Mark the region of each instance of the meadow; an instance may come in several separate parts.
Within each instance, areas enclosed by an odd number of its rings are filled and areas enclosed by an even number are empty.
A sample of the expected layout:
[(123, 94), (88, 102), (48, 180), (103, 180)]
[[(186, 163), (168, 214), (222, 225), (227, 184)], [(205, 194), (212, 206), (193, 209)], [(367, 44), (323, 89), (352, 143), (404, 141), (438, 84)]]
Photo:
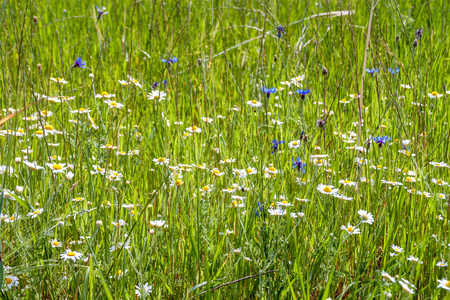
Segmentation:
[(0, 152), (0, 278), (2, 299), (407, 299), (450, 299), (449, 248), (449, 119), (448, 30), (449, 2), (441, 0), (259, 1), (106, 0), (102, 3), (77, 0), (17, 1), (0, 2)]

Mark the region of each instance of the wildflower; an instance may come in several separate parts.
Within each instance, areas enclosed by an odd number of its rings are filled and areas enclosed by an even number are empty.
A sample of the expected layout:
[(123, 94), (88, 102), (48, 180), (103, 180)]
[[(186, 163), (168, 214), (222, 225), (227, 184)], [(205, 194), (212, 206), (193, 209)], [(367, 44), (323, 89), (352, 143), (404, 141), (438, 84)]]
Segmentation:
[(374, 219), (372, 214), (367, 212), (368, 211), (362, 210), (358, 210), (358, 213), (362, 219), (361, 223), (366, 223), (372, 225), (374, 223)]
[(307, 171), (305, 169), (306, 163), (302, 162), (302, 160), (301, 159), (297, 157), (297, 159), (295, 162), (293, 158), (292, 160), (293, 163), (292, 168), (297, 168), (299, 172), (300, 171), (304, 173)]
[(295, 91), (300, 95), (302, 100), (304, 100), (306, 96), (306, 95), (310, 93), (310, 90), (309, 89), (305, 90), (299, 89)]
[(166, 94), (164, 91), (154, 90), (146, 96), (150, 100), (160, 101), (165, 100)]
[(439, 168), (448, 167), (447, 163), (441, 162), (429, 162), (429, 164)]
[(83, 69), (86, 67), (86, 62), (82, 60), (81, 56), (79, 57), (78, 57), (75, 61), (73, 66), (71, 67), (75, 68), (75, 67)]
[(391, 247), (394, 251), (398, 253), (402, 253), (403, 252), (403, 248), (400, 247), (395, 245), (391, 245)]
[(320, 128), (321, 129), (325, 129), (326, 121), (324, 119), (320, 119), (316, 121), (316, 126)]
[(407, 258), (406, 258), (407, 260), (412, 262), (415, 263), (423, 264), (423, 262), (418, 259), (420, 258), (416, 257), (415, 257), (411, 255)]
[(257, 107), (255, 108), (262, 106), (262, 103), (257, 101), (258, 100), (249, 100), (251, 101), (247, 101), (247, 105), (249, 105), (251, 107)]
[(57, 83), (63, 84), (67, 84), (68, 82), (63, 78), (51, 78), (49, 79)]
[(340, 227), (341, 229), (346, 231), (349, 235), (356, 234), (361, 234), (360, 229), (354, 227), (350, 225), (350, 224), (349, 222), (347, 226), (344, 225)]
[(109, 276), (110, 279), (115, 278), (119, 279), (123, 277), (124, 274), (128, 273), (128, 272), (127, 268), (124, 272), (122, 270), (118, 270), (115, 274), (116, 275)]
[(40, 170), (45, 168), (43, 167), (38, 165), (36, 161), (30, 162), (26, 160), (25, 159), (23, 163), (29, 168), (33, 170)]
[(70, 249), (66, 249), (66, 252), (60, 255), (60, 256), (64, 261), (71, 260), (74, 262), (75, 262), (81, 258), (82, 257), (82, 253), (77, 252), (73, 251)]
[(67, 168), (64, 163), (60, 164), (47, 163), (47, 166), (51, 169), (54, 174), (60, 173), (64, 173)]
[(277, 32), (277, 37), (280, 38), (282, 37), (282, 34), (286, 34), (286, 33), (283, 26), (279, 26), (276, 28)]
[(113, 101), (109, 100), (105, 100), (104, 102), (106, 105), (107, 103), (109, 108), (116, 108), (120, 109), (124, 107), (124, 105), (120, 103)]
[(97, 14), (97, 19), (100, 19), (103, 15), (107, 15), (108, 13), (106, 10), (105, 12), (106, 8), (107, 7), (103, 7), (99, 8), (98, 6), (96, 6), (98, 15)]
[(327, 185), (319, 184), (316, 189), (320, 192), (327, 195), (331, 195), (335, 194), (339, 192), (339, 189), (333, 187), (335, 186), (330, 185)]
[(366, 68), (366, 72), (372, 75), (377, 72), (378, 72), (378, 68), (374, 69)]
[(340, 194), (337, 193), (333, 194), (333, 197), (337, 198), (341, 200), (350, 201), (354, 199), (352, 197), (348, 197), (343, 194)]
[(29, 216), (32, 218), (35, 218), (43, 212), (43, 209), (36, 209), (36, 210), (27, 214)]
[(441, 267), (447, 267), (448, 265), (448, 263), (444, 261), (440, 261), (436, 263), (436, 266)]
[(154, 221), (150, 221), (150, 225), (156, 227), (161, 228), (159, 227), (163, 227), (166, 223), (166, 221), (162, 220), (156, 220)]
[(284, 139), (283, 141), (277, 141), (275, 138), (272, 142), (272, 147), (271, 147), (273, 151), (272, 152), (272, 153), (278, 151), (278, 147), (279, 145), (284, 143)]
[(77, 114), (85, 114), (91, 112), (91, 110), (82, 108), (78, 108), (78, 109), (70, 111), (70, 113)]
[(129, 84), (132, 83), (126, 80), (118, 80), (119, 83), (124, 86)]
[(414, 290), (406, 283), (402, 281), (398, 281), (401, 286), (403, 290), (404, 291), (409, 294), (414, 294)]
[(450, 290), (450, 281), (444, 278), (439, 280), (438, 281), (439, 285), (438, 284), (437, 288), (442, 288), (448, 290)]
[(117, 228), (122, 227), (128, 224), (123, 220), (121, 218), (119, 221), (115, 222), (111, 222), (112, 224), (113, 225)]
[(392, 281), (390, 282), (395, 283), (396, 281), (396, 279), (388, 274), (387, 272), (383, 271), (382, 270), (381, 274), (384, 279), (387, 280)]
[(290, 148), (298, 148), (300, 145), (300, 140), (296, 140), (291, 142), (288, 144), (289, 149)]
[(256, 168), (248, 167), (247, 167), (245, 171), (246, 171), (248, 175), (250, 175), (257, 174), (257, 170)]
[(186, 128), (187, 131), (193, 133), (200, 133), (202, 132), (201, 128), (198, 128), (197, 126), (194, 126)]
[(144, 87), (142, 85), (142, 84), (139, 83), (138, 80), (135, 79), (129, 75), (127, 77), (130, 83), (131, 83), (140, 88)]
[(262, 93), (266, 94), (267, 98), (269, 98), (271, 94), (275, 93), (278, 90), (275, 88), (269, 88), (263, 87), (261, 88), (262, 92)]
[(378, 137), (373, 137), (374, 142), (376, 142), (378, 144), (379, 148), (380, 148), (392, 139), (388, 136), (376, 136)]
[(52, 246), (52, 248), (58, 248), (62, 246), (62, 245), (61, 243), (56, 240), (58, 239), (54, 239), (50, 241), (50, 243)]
[(108, 94), (108, 93), (104, 91), (105, 92), (102, 92), (101, 94), (97, 94), (96, 93), (95, 98), (105, 98), (107, 99), (115, 97), (115, 94)]
[(440, 186), (444, 186), (448, 185), (448, 182), (446, 182), (440, 179), (434, 179), (434, 177), (431, 181), (437, 185)]
[(353, 182), (346, 179), (345, 180), (343, 179), (339, 181), (339, 183), (344, 185), (345, 186), (355, 186), (358, 184), (355, 182)]
[(396, 69), (390, 68), (388, 68), (388, 72), (393, 75), (398, 74), (399, 72), (399, 68), (397, 67)]
[(213, 168), (211, 171), (214, 175), (219, 177), (224, 175), (226, 173), (220, 172), (217, 168)]
[(5, 281), (5, 283), (8, 289), (12, 289), (13, 287), (17, 287), (19, 285), (19, 281), (17, 277), (15, 276), (6, 276)]
[(143, 284), (145, 285), (140, 286), (136, 285), (135, 288), (135, 295), (139, 298), (143, 297), (141, 296), (146, 296), (153, 292), (152, 291), (153, 287), (147, 283)]
[(433, 91), (432, 93), (428, 93), (429, 98), (433, 99), (437, 99), (443, 96), (444, 95), (437, 93), (439, 92)]
[(352, 101), (353, 100), (349, 100), (343, 99), (338, 102), (341, 103), (345, 105), (346, 105)]
[(177, 57), (171, 57), (173, 58), (166, 60), (168, 59), (161, 59), (161, 62), (166, 63), (172, 64), (177, 62), (178, 61)]
[(210, 124), (214, 121), (213, 120), (212, 118), (205, 117), (200, 118), (203, 119), (201, 120), (207, 123)]
[(281, 209), (277, 209), (279, 208), (275, 209), (268, 209), (269, 215), (272, 216), (282, 216), (286, 214), (286, 211)]

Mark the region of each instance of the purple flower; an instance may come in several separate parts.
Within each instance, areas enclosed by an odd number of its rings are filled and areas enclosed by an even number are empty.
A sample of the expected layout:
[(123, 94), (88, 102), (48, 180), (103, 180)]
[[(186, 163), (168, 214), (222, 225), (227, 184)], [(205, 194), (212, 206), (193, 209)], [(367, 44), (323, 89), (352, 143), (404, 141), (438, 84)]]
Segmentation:
[(166, 59), (162, 59), (160, 60), (164, 63), (168, 63), (172, 64), (177, 62), (178, 61), (177, 57), (174, 57), (168, 60)]
[(269, 99), (270, 95), (270, 94), (275, 93), (277, 91), (276, 88), (270, 88), (262, 87), (262, 93), (266, 94)]
[(399, 68), (397, 67), (396, 69), (390, 68), (388, 68), (388, 72), (392, 74), (393, 75), (400, 73), (399, 72)]
[(297, 168), (298, 170), (303, 172), (304, 174), (306, 171), (305, 169), (306, 163), (303, 163), (301, 159), (299, 158), (298, 157), (296, 161), (293, 160), (295, 159), (292, 159), (293, 163), (292, 168)]
[(283, 26), (279, 26), (276, 28), (277, 32), (277, 37), (280, 38), (282, 37), (282, 34), (286, 34), (286, 33)]
[(277, 151), (278, 151), (278, 147), (279, 145), (284, 143), (284, 139), (283, 141), (277, 141), (275, 138), (272, 142), (272, 154)]
[(103, 7), (99, 8), (98, 6), (96, 6), (98, 14), (97, 18), (100, 19), (102, 15), (107, 15), (108, 13), (106, 10), (105, 12), (106, 8), (107, 7)]
[(71, 67), (84, 69), (86, 66), (86, 62), (82, 60), (81, 56), (79, 57), (78, 57), (75, 61), (73, 66)]
[(159, 86), (159, 82), (155, 81), (157, 82), (155, 82), (152, 84), (152, 88), (155, 89)]
[(379, 148), (380, 148), (392, 139), (388, 136), (378, 136), (373, 138), (374, 142), (376, 142), (378, 144)]

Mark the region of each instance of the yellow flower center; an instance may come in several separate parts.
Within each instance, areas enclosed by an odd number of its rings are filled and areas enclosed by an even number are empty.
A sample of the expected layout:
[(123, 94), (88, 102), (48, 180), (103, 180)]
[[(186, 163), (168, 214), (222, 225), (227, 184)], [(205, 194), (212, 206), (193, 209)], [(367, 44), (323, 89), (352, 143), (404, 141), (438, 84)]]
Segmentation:
[(219, 174), (221, 172), (218, 170), (213, 170), (214, 175), (215, 174)]
[(410, 177), (406, 177), (406, 181), (412, 181), (412, 178)]
[(255, 100), (250, 101), (254, 104), (255, 104), (259, 103)]
[(208, 191), (210, 188), (207, 186), (205, 186), (201, 189), (204, 191)]
[(434, 90), (431, 94), (435, 97), (439, 96), (437, 95), (439, 94), (435, 91)]
[(115, 102), (111, 102), (110, 105), (113, 106), (117, 106), (117, 103)]
[(108, 96), (108, 93), (107, 92), (103, 92), (102, 91), (101, 96)]
[(349, 184), (351, 182), (349, 180), (345, 180), (344, 183)]
[(80, 197), (76, 197), (75, 200), (78, 201), (82, 201), (82, 198)]
[(62, 168), (62, 166), (58, 164), (55, 164), (51, 167), (55, 170), (61, 170)]
[(67, 256), (72, 257), (76, 255), (75, 252), (71, 252), (67, 253)]
[(52, 125), (45, 125), (45, 127), (43, 127), (47, 130), (52, 131), (54, 129)]
[(78, 111), (80, 112), (84, 112), (86, 110), (83, 108), (79, 108)]
[[(450, 288), (450, 281), (447, 281), (445, 284), (445, 286)], [(9, 278), (8, 277), (8, 279), (9, 279)]]
[(119, 269), (116, 274), (119, 275), (123, 274), (122, 273), (121, 269), (120, 271)]
[(196, 126), (192, 126), (192, 130), (195, 131), (198, 129)]
[(327, 193), (329, 193), (333, 190), (328, 186), (327, 186), (323, 188), (323, 191)]
[(445, 196), (443, 194), (439, 194), (439, 198), (443, 199)]
[(105, 148), (109, 148), (113, 146), (111, 144), (107, 144), (106, 143)]
[(349, 232), (351, 232), (355, 229), (352, 227), (348, 227), (347, 230)]
[(443, 181), (441, 180), (437, 180), (437, 184), (443, 184)]
[(271, 167), (270, 166), (269, 171), (275, 172), (276, 170), (276, 168), (275, 167)]
[(293, 142), (293, 143), (291, 144), (295, 146), (299, 144), (297, 142)]
[(281, 202), (284, 204), (288, 204), (289, 203), (285, 200)]
[(252, 169), (248, 168), (247, 167), (247, 171), (246, 169), (247, 173), (251, 174), (253, 172)]
[(40, 212), (41, 211), (37, 210), (32, 213), (35, 215), (36, 215), (40, 213)]
[(13, 217), (12, 215), (10, 218), (11, 221), (14, 221), (15, 219), (14, 215)]
[(101, 168), (97, 168), (97, 171), (102, 172), (104, 170)]
[(53, 244), (51, 245), (55, 246), (59, 246), (61, 244), (57, 241), (55, 241), (51, 243)]
[(415, 193), (416, 191), (416, 189), (411, 189), (411, 193)]
[(439, 167), (440, 165), (440, 163), (436, 163), (436, 166)]
[(9, 278), (6, 278), (5, 282), (6, 280), (6, 284), (11, 284), (12, 283), (12, 279), (8, 277)]
[(383, 167), (381, 165), (377, 165), (377, 169), (381, 169)]
[(237, 201), (235, 199), (232, 203), (233, 206), (237, 206)]
[(367, 221), (369, 219), (367, 215), (362, 215), (362, 217), (361, 215), (362, 219)]
[(161, 157), (159, 157), (158, 160), (158, 162), (164, 162), (165, 160), (165, 158)]
[(177, 180), (176, 183), (177, 186), (181, 186), (182, 185), (182, 181), (181, 180)]
[(346, 103), (348, 101), (345, 99), (340, 100), (343, 102), (341, 103)]
[(23, 129), (18, 129), (19, 134), (20, 133), (24, 133)]
[(42, 116), (43, 115), (47, 115), (48, 114), (46, 110), (42, 110), (44, 111), (41, 111)]

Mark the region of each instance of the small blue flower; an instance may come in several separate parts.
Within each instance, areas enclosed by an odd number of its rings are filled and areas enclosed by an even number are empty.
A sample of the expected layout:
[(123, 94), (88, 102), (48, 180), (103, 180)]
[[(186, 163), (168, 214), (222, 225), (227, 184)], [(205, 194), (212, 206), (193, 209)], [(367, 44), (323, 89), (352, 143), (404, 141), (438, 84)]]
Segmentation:
[(310, 90), (309, 89), (305, 90), (299, 89), (295, 91), (300, 95), (301, 95), (301, 99), (305, 99), (306, 95), (310, 93)]
[(397, 67), (396, 69), (390, 68), (388, 68), (388, 72), (393, 75), (398, 74), (399, 72), (399, 68)]
[(305, 162), (304, 164), (300, 158), (297, 158), (297, 161), (294, 161), (294, 159), (292, 159), (293, 163), (292, 168), (297, 168), (298, 170), (303, 172), (304, 173), (306, 172), (305, 168), (306, 164)]
[(282, 37), (282, 34), (286, 34), (286, 33), (283, 26), (279, 26), (275, 29), (277, 29), (277, 37), (280, 38)]
[(167, 80), (164, 80), (163, 82), (165, 89), (167, 86)]
[(106, 10), (105, 12), (106, 8), (107, 7), (103, 7), (99, 8), (98, 6), (96, 6), (98, 14), (97, 18), (100, 19), (102, 15), (107, 15), (108, 13)]
[(258, 207), (256, 211), (256, 217), (260, 217), (260, 214), (262, 214), (262, 209), (260, 201), (258, 201)]
[(81, 56), (79, 57), (78, 57), (74, 63), (75, 64), (71, 67), (75, 67), (83, 69), (86, 67), (86, 62), (82, 60)]
[(272, 154), (277, 151), (278, 151), (278, 147), (279, 145), (284, 143), (284, 139), (283, 141), (277, 141), (275, 138), (272, 142)]
[(278, 90), (275, 88), (270, 88), (262, 87), (262, 93), (266, 94), (269, 99), (270, 95), (270, 94), (274, 93)]
[(168, 63), (172, 64), (177, 62), (178, 61), (177, 57), (174, 57), (168, 60), (166, 59), (162, 59), (160, 60), (164, 63)]
[(379, 148), (380, 148), (392, 139), (388, 136), (378, 136), (373, 138), (374, 142), (376, 142), (378, 144)]
[(372, 74), (372, 75), (380, 70), (378, 68), (374, 69), (366, 68), (366, 72)]
[(159, 86), (159, 82), (155, 81), (157, 82), (155, 82), (152, 84), (152, 88), (155, 89)]

